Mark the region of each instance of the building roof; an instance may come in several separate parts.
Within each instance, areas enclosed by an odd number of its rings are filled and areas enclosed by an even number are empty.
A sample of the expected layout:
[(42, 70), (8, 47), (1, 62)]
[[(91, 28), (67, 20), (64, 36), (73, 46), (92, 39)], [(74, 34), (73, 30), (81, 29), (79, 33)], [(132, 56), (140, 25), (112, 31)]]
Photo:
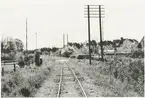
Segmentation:
[(144, 35), (140, 42), (137, 46), (139, 48), (144, 48)]

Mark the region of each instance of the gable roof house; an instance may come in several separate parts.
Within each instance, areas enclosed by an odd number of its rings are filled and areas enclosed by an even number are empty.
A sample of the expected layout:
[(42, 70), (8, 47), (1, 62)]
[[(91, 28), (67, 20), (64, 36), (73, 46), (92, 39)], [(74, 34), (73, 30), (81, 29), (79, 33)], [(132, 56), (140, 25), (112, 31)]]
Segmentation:
[(140, 42), (137, 46), (138, 49), (142, 51), (144, 51), (145, 48), (144, 45), (145, 47), (144, 42), (144, 35)]
[(118, 39), (118, 43), (116, 47), (117, 48), (117, 52), (122, 53), (131, 53), (134, 49), (135, 51), (138, 44), (138, 41), (134, 39), (129, 39), (127, 38), (123, 39), (125, 38), (121, 38), (120, 42)]

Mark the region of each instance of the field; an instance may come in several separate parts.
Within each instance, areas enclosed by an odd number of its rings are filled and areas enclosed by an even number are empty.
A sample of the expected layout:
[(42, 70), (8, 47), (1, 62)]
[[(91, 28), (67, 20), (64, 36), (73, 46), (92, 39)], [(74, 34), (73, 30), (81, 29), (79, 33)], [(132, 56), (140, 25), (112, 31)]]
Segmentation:
[[(92, 61), (92, 65), (89, 65), (89, 60), (87, 59), (81, 59), (79, 60), (75, 58), (73, 59), (69, 58), (57, 57), (52, 57), (44, 55), (43, 58), (43, 64), (39, 67), (35, 66), (35, 64), (31, 64), (30, 66), (26, 66), (23, 68), (21, 68), (15, 72), (11, 71), (7, 74), (1, 78), (2, 83), (1, 85), (2, 97), (29, 97), (27, 96), (34, 97), (56, 97), (57, 93), (60, 74), (60, 66), (64, 64), (57, 61), (62, 60), (68, 60), (68, 64), (72, 67), (79, 79), (88, 97), (139, 97), (137, 96), (142, 97), (144, 96), (144, 63), (143, 58), (133, 58), (126, 56), (108, 56), (106, 61), (104, 62), (98, 60), (94, 60)], [(74, 96), (75, 96), (75, 92), (79, 92), (79, 88), (75, 86), (76, 87), (74, 87), (76, 91), (71, 91)], [(70, 96), (68, 95), (69, 91), (64, 90), (63, 95), (63, 96)]]

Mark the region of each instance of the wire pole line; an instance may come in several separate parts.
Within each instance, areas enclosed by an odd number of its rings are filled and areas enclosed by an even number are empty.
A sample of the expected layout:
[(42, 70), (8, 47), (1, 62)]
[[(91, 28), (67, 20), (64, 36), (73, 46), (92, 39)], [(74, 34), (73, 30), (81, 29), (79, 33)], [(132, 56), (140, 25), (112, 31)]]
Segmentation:
[(28, 50), (28, 46), (27, 45), (28, 45), (27, 40), (27, 19), (26, 17), (26, 52)]
[(89, 5), (87, 5), (87, 12), (88, 24), (88, 37), (89, 49), (89, 63), (91, 66), (91, 52), (90, 39), (90, 11), (89, 13), (90, 9), (89, 11)]
[[(100, 6), (98, 5), (89, 5), (90, 6)], [(84, 6), (88, 6), (88, 5), (84, 5)], [(102, 6), (103, 6), (105, 5), (100, 5)]]
[(102, 41), (103, 43), (102, 38), (102, 31), (101, 18), (101, 5), (99, 5), (99, 19), (100, 31), (100, 40), (101, 52), (101, 58), (103, 62), (104, 60), (103, 54), (104, 56), (103, 51), (103, 45)]
[[(105, 13), (102, 13), (106, 11), (105, 10), (103, 7), (100, 7), (104, 5), (86, 5), (85, 6), (84, 10), (85, 9), (84, 13), (85, 12), (84, 16), (85, 14), (85, 18), (88, 18), (88, 31), (90, 37), (90, 34), (90, 18), (99, 18), (99, 22), (100, 36), (100, 40), (101, 54), (101, 60), (104, 61), (104, 59), (103, 55), (104, 55), (103, 51), (103, 47), (102, 34), (102, 23), (101, 25), (102, 20), (100, 19), (105, 18)], [(89, 55), (90, 53), (90, 42), (89, 44)], [(90, 65), (91, 63), (91, 58), (90, 60)], [(87, 8), (85, 7), (87, 6)], [(87, 11), (87, 15), (86, 13)], [(89, 36), (89, 40), (90, 38)]]
[(28, 33), (27, 22), (27, 17), (26, 20), (26, 55), (25, 53), (26, 57), (26, 65), (28, 65), (28, 38), (27, 31)]

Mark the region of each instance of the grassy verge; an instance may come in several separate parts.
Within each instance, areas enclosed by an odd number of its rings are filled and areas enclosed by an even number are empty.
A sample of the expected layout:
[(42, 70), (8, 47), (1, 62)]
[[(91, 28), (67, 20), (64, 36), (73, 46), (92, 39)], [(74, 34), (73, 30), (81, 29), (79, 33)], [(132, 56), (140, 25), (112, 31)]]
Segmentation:
[(136, 96), (143, 97), (144, 95), (144, 63), (143, 59), (137, 59), (126, 57), (115, 57), (115, 59), (113, 58), (109, 58), (105, 63), (98, 61), (93, 60), (91, 65), (90, 66), (88, 60), (79, 60), (75, 63), (77, 64), (76, 69), (82, 70), (84, 73), (88, 74), (89, 77), (93, 80), (94, 80), (93, 84), (97, 86), (102, 86), (100, 87), (106, 88), (112, 92), (106, 93), (105, 91), (104, 94), (101, 95), (104, 97), (114, 97), (112, 96), (121, 97), (138, 97)]
[(19, 70), (14, 73), (14, 72), (1, 78), (1, 96), (4, 97), (31, 97), (36, 93), (37, 89), (41, 87), (41, 85), (46, 78), (47, 78), (50, 73), (50, 69), (52, 68), (48, 67), (33, 67), (27, 66)]

